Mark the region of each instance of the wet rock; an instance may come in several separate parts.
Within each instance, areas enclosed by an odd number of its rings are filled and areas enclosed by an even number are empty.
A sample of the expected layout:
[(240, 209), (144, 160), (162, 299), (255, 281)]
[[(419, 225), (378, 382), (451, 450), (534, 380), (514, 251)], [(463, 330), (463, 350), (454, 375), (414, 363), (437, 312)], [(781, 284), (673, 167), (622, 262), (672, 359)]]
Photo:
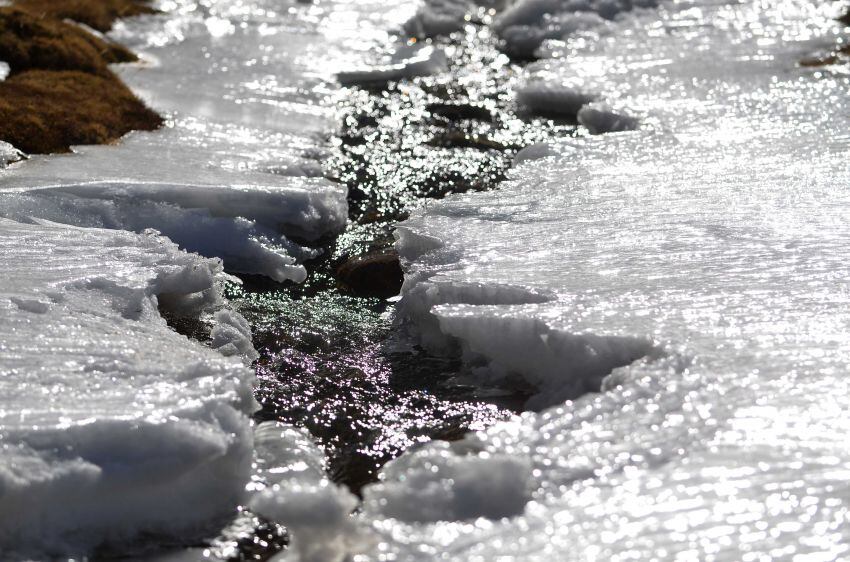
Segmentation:
[(392, 297), (399, 293), (403, 280), (403, 274), (400, 266), (398, 253), (393, 250), (385, 250), (351, 258), (336, 269), (336, 275), (338, 282), (342, 289), (358, 296), (374, 296), (384, 298)]
[(483, 106), (471, 104), (445, 103), (431, 103), (426, 106), (426, 110), (434, 115), (442, 117), (451, 120), (460, 120), (465, 119), (492, 122), (494, 118), (490, 110)]

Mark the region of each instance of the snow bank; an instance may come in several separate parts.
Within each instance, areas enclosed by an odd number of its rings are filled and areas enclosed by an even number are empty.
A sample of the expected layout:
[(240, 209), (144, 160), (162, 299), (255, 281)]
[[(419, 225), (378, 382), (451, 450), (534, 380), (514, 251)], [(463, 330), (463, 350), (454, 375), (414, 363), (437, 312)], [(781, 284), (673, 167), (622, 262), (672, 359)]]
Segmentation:
[(339, 73), (336, 77), (342, 85), (361, 85), (381, 83), (419, 76), (424, 76), (447, 71), (447, 60), (442, 49), (429, 45), (414, 43), (415, 44), (398, 46), (393, 52), (383, 60), (373, 66)]
[(292, 238), (309, 241), (342, 230), (347, 219), (346, 189), (321, 178), (273, 175), (259, 172), (221, 170), (204, 164), (208, 156), (202, 149), (180, 144), (179, 131), (132, 134), (119, 147), (79, 147), (77, 154), (34, 158), (28, 163), (0, 176), (0, 215), (21, 220), (34, 217), (81, 226), (127, 229), (139, 232), (147, 228), (158, 230), (187, 250), (224, 259), (230, 270), (264, 274), (279, 281), (286, 279), (303, 280), (307, 272), (295, 262), (315, 254), (293, 242)]
[(119, 22), (110, 36), (140, 52), (140, 63), (115, 67), (116, 72), (147, 102), (167, 117), (164, 130), (127, 136), (119, 146), (75, 147), (75, 154), (34, 159), (0, 173), (0, 215), (17, 219), (40, 218), (76, 225), (132, 230), (156, 229), (185, 249), (223, 260), (229, 270), (267, 275), (276, 280), (303, 280), (307, 274), (300, 262), (316, 255), (301, 245), (341, 231), (347, 219), (346, 189), (321, 178), (321, 161), (327, 151), (323, 135), (334, 125), (332, 112), (326, 105), (324, 79), (315, 72), (313, 55), (337, 42), (346, 43), (344, 33), (329, 42), (295, 14), (277, 13), (274, 6), (256, 2), (236, 11), (230, 2), (193, 3), (177, 1), (164, 13)]
[(366, 536), (357, 526), (351, 514), (358, 504), (357, 498), (347, 490), (330, 482), (326, 476), (324, 456), (307, 431), (275, 422), (267, 422), (259, 425), (255, 433), (256, 455), (261, 483), (256, 486), (261, 488), (250, 501), (252, 511), (286, 526), (290, 536), (289, 549), (275, 559), (302, 562), (342, 562), (349, 553), (363, 549), (368, 542)]
[[(250, 472), (252, 439), (248, 414), (255, 408), (251, 387), (253, 374), (242, 362), (255, 356), (245, 322), (238, 314), (223, 307), (218, 285), (222, 276), (221, 263), (179, 251), (176, 246), (158, 235), (72, 227), (48, 223), (26, 224), (0, 219), (0, 416), (0, 439), (4, 452), (0, 460), (0, 549), (10, 558), (84, 554), (105, 541), (128, 541), (142, 533), (182, 535), (201, 529), (206, 522), (231, 512), (241, 499)], [(222, 352), (194, 343), (167, 327), (157, 307), (214, 323), (211, 344)]]
[[(683, 558), (687, 559), (842, 558), (850, 546), (844, 514), (850, 509), (848, 434), (850, 346), (846, 277), (850, 168), (847, 79), (842, 69), (807, 69), (796, 65), (803, 55), (835, 45), (844, 32), (831, 18), (835, 6), (798, 0), (774, 3), (665, 2), (657, 11), (619, 15), (596, 42), (577, 36), (549, 49), (561, 58), (537, 62), (529, 70), (529, 82), (543, 80), (640, 110), (654, 125), (628, 134), (582, 136), (520, 153), (509, 179), (498, 191), (454, 196), (428, 205), (403, 224), (397, 241), (406, 275), (399, 312), (424, 345), (447, 350), (460, 347), (474, 372), (471, 381), (505, 386), (517, 379), (541, 392), (526, 406), (536, 409), (451, 445), (436, 444), (411, 452), (388, 465), (379, 483), (365, 488), (364, 520), (380, 538), (377, 547), (357, 560), (555, 560)], [(603, 391), (564, 402), (577, 380), (591, 381)], [(525, 8), (562, 6), (561, 2), (522, 3)]]

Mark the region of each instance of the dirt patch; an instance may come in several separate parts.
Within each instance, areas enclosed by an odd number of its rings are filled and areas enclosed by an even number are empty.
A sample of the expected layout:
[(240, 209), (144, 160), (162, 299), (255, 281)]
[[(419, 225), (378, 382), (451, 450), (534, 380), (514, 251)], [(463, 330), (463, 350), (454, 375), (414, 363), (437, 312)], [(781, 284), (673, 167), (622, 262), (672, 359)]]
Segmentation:
[(36, 17), (30, 13), (14, 8), (0, 8), (0, 59), (9, 64), (12, 74), (32, 69), (51, 70), (75, 70), (102, 75), (109, 73), (107, 65), (111, 63), (136, 61), (136, 56), (124, 47), (105, 41), (75, 25), (56, 20)]
[(28, 153), (67, 152), (72, 144), (101, 144), (113, 142), (131, 130), (153, 130), (162, 124), (161, 116), (146, 107), (115, 75), (102, 76), (75, 71), (48, 71), (34, 70), (17, 74), (0, 83), (0, 138)]
[(134, 0), (18, 0), (15, 5), (37, 16), (61, 20), (70, 19), (87, 25), (101, 32), (105, 32), (111, 29), (113, 24), (117, 19), (145, 14), (158, 13), (155, 9), (149, 6), (147, 2)]

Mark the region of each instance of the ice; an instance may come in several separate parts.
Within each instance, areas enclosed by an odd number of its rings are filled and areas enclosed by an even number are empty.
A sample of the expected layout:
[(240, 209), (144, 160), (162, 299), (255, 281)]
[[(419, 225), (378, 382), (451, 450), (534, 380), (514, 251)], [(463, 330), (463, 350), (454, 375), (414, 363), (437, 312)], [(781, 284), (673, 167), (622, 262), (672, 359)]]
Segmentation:
[(532, 58), (537, 54), (537, 50), (544, 41), (566, 39), (574, 35), (586, 36), (593, 40), (610, 33), (611, 21), (621, 14), (636, 9), (656, 7), (657, 0), (515, 0), (496, 19), (494, 24), (500, 37), (504, 40), (506, 49), (515, 56), (526, 58)]
[(329, 481), (326, 476), (324, 456), (307, 431), (277, 422), (266, 422), (258, 426), (255, 435), (257, 461), (262, 488), (251, 498), (250, 506), (253, 511), (286, 526), (290, 536), (290, 548), (275, 560), (299, 562), (342, 562), (350, 552), (364, 549), (369, 540), (350, 515), (358, 504), (357, 498), (348, 490)]
[(542, 81), (534, 81), (521, 88), (515, 93), (518, 104), (530, 112), (547, 115), (555, 115), (575, 118), (580, 109), (591, 102), (596, 98), (595, 94), (575, 90), (560, 84), (553, 84)]
[(150, 133), (133, 133), (117, 146), (77, 147), (72, 155), (35, 158), (0, 174), (0, 215), (20, 219), (36, 217), (77, 225), (144, 231), (147, 227), (158, 230), (188, 250), (223, 259), (228, 270), (268, 275), (275, 280), (303, 280), (307, 274), (300, 262), (316, 255), (301, 245), (340, 231), (347, 220), (346, 189), (321, 178), (321, 161), (327, 151), (325, 136), (335, 123), (327, 98), (334, 72), (316, 61), (328, 60), (351, 40), (354, 29), (341, 32), (327, 24), (328, 17), (292, 2), (256, 2), (238, 7), (224, 1), (199, 4), (185, 1), (167, 3), (164, 14), (134, 18), (118, 23), (110, 36), (139, 51), (141, 63), (114, 67), (125, 81), (168, 120), (163, 130)]
[(317, 177), (275, 175), (247, 170), (219, 169), (206, 161), (214, 151), (204, 149), (200, 139), (181, 137), (176, 129), (150, 133), (133, 133), (118, 147), (80, 147), (76, 154), (33, 158), (27, 163), (0, 177), (0, 215), (20, 219), (33, 216), (70, 224), (140, 231), (154, 227), (187, 250), (223, 258), (230, 270), (264, 274), (279, 281), (287, 279), (302, 281), (307, 272), (295, 260), (314, 255), (290, 239), (309, 241), (342, 230), (347, 219), (346, 193), (344, 188)]
[[(381, 538), (377, 548), (357, 560), (606, 559), (841, 559), (850, 551), (847, 521), (850, 471), (847, 372), (850, 361), (847, 268), (849, 153), (847, 67), (802, 68), (797, 61), (841, 43), (843, 30), (831, 19), (840, 5), (794, 0), (731, 3), (707, 1), (665, 2), (656, 9), (620, 13), (594, 42), (581, 35), (548, 43), (541, 53), (552, 57), (530, 65), (525, 82), (562, 85), (564, 95), (583, 91), (642, 116), (638, 130), (570, 139), (521, 151), (508, 181), (498, 191), (454, 196), (431, 204), (401, 225), (398, 241), (406, 276), (399, 312), (427, 346), (443, 353), (459, 347), (479, 384), (527, 388), (533, 395), (523, 415), (452, 444), (432, 443), (389, 464), (380, 483), (366, 487), (363, 518)], [(482, 500), (511, 503), (503, 512), (488, 509)], [(530, 490), (523, 505), (516, 491), (524, 478)], [(574, 397), (580, 385), (597, 386), (600, 391)], [(470, 480), (488, 492), (468, 494)]]
[[(223, 278), (220, 262), (179, 251), (174, 244), (157, 235), (65, 226), (51, 223), (26, 224), (0, 219), (0, 441), (0, 549), (7, 558), (84, 554), (105, 541), (126, 541), (143, 532), (179, 535), (194, 532), (212, 519), (228, 514), (242, 498), (251, 463), (251, 432), (248, 414), (255, 408), (252, 392), (253, 373), (242, 363), (256, 357), (244, 319), (224, 306), (218, 285)], [(161, 307), (178, 316), (209, 322), (213, 326), (211, 347), (192, 342), (169, 327), (159, 313)]]
[(22, 160), (23, 156), (21, 152), (17, 150), (14, 146), (6, 142), (0, 141), (0, 170), (6, 167), (10, 164)]
[(424, 76), (444, 72), (447, 68), (447, 61), (443, 50), (434, 46), (415, 43), (411, 45), (400, 45), (383, 61), (366, 68), (342, 72), (337, 75), (339, 82), (344, 85), (381, 83), (419, 76)]
[(414, 37), (434, 37), (449, 34), (462, 29), (469, 19), (474, 7), (473, 3), (464, 1), (452, 0), (428, 0), (421, 5), (413, 18), (406, 22), (404, 28), (407, 33)]

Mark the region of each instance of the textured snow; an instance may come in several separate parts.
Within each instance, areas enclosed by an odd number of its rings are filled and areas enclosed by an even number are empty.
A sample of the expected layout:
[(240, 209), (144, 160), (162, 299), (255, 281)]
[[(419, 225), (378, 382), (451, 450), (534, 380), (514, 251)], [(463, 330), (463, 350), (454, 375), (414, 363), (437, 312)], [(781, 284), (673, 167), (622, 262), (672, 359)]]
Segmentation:
[[(387, 9), (374, 2), (328, 4), (320, 8), (276, 1), (160, 2), (163, 13), (118, 23), (111, 36), (141, 51), (142, 62), (115, 68), (127, 82), (168, 118), (162, 131), (131, 134), (115, 146), (75, 147), (74, 154), (33, 158), (6, 168), (6, 163), (21, 156), (8, 145), (0, 148), (0, 287), (0, 548), (1, 559), (46, 559), (88, 556), (105, 543), (124, 554), (141, 536), (154, 543), (162, 533), (183, 542), (201, 540), (248, 500), (245, 487), (252, 473), (253, 439), (249, 415), (255, 408), (249, 364), (255, 355), (247, 322), (223, 303), (219, 286), (224, 269), (262, 273), (276, 279), (303, 279), (305, 270), (298, 262), (316, 254), (302, 245), (343, 228), (347, 214), (345, 189), (320, 178), (326, 131), (335, 123), (328, 101), (335, 75), (380, 43), (390, 43), (386, 29), (399, 26), (413, 13), (413, 5)], [(349, 516), (357, 500), (325, 479), (319, 466), (256, 500), (258, 509), (288, 524), (294, 538), (292, 556), (314, 560), (349, 550), (356, 533)], [(203, 346), (171, 330), (160, 312), (192, 327), (209, 326), (209, 339)], [(304, 453), (319, 458), (316, 446), (309, 442)], [(176, 558), (196, 558), (204, 553), (192, 550)], [(217, 258), (188, 254), (177, 246)]]
[(223, 258), (228, 269), (263, 274), (278, 280), (303, 280), (306, 274), (299, 262), (314, 255), (293, 241), (310, 241), (342, 230), (347, 218), (346, 189), (321, 178), (321, 160), (325, 152), (323, 136), (335, 123), (326, 99), (333, 69), (321, 75), (314, 64), (335, 52), (330, 43), (345, 43), (350, 34), (336, 36), (304, 14), (289, 13), (295, 2), (255, 2), (238, 6), (225, 2), (168, 2), (163, 15), (139, 17), (118, 24), (111, 37), (141, 52), (142, 63), (115, 67), (121, 76), (150, 104), (169, 118), (163, 131), (130, 134), (118, 147), (78, 147), (72, 155), (37, 159), (0, 174), (0, 208), (3, 216), (19, 218), (30, 216), (78, 225), (135, 230), (157, 229), (188, 250)]
[(342, 85), (382, 83), (407, 78), (437, 74), (447, 69), (447, 61), (443, 50), (433, 45), (414, 44), (410, 45), (400, 45), (393, 52), (378, 63), (369, 67), (342, 72), (336, 76)]
[[(303, 280), (307, 272), (295, 260), (314, 255), (289, 239), (312, 240), (343, 229), (347, 215), (346, 193), (344, 188), (317, 177), (281, 176), (254, 171), (216, 168), (206, 162), (216, 151), (200, 138), (187, 139), (174, 129), (150, 133), (133, 133), (118, 147), (79, 147), (76, 154), (34, 157), (24, 165), (0, 176), (0, 215), (23, 220), (31, 216), (75, 225), (138, 230), (155, 228), (189, 251), (223, 258), (229, 270), (264, 274), (280, 281), (286, 279)], [(223, 136), (218, 142), (221, 150), (237, 144)]]
[[(535, 392), (524, 415), (450, 445), (434, 443), (389, 463), (381, 483), (365, 488), (364, 518), (382, 538), (372, 553), (357, 560), (482, 560), (767, 559), (833, 559), (847, 557), (850, 455), (846, 451), (850, 342), (848, 338), (847, 227), (850, 140), (847, 68), (803, 68), (796, 61), (839, 44), (843, 31), (832, 19), (840, 5), (799, 0), (733, 2), (699, 1), (663, 3), (658, 9), (621, 13), (594, 42), (581, 35), (547, 45), (544, 59), (527, 69), (527, 83), (546, 83), (554, 98), (587, 91), (641, 116), (640, 130), (572, 139), (523, 150), (508, 182), (495, 192), (454, 196), (431, 205), (400, 226), (398, 244), (407, 274), (400, 310), (427, 347), (444, 352), (459, 347), (481, 384), (522, 387)], [(577, 394), (600, 384), (602, 393)], [(602, 370), (619, 365), (605, 380)]]
[[(255, 407), (251, 386), (254, 374), (243, 364), (255, 357), (246, 322), (223, 304), (218, 285), (223, 278), (220, 262), (181, 252), (174, 244), (157, 235), (65, 226), (51, 223), (24, 224), (0, 218), (0, 426), (0, 550), (10, 558), (81, 553), (105, 541), (126, 541), (141, 532), (185, 534), (216, 517), (229, 513), (242, 498), (251, 463), (250, 413)], [(211, 322), (211, 348), (190, 341), (167, 326), (157, 307), (164, 307), (177, 316)]]
[(20, 160), (23, 158), (23, 154), (12, 145), (6, 142), (0, 141), (0, 170), (1, 170), (10, 164)]
[(290, 547), (274, 560), (300, 562), (342, 562), (350, 552), (364, 549), (369, 540), (350, 515), (358, 504), (357, 498), (348, 490), (329, 481), (326, 476), (324, 455), (306, 430), (275, 422), (266, 422), (258, 426), (255, 435), (259, 490), (252, 498), (249, 505), (253, 511), (269, 519), (285, 525), (290, 536)]

